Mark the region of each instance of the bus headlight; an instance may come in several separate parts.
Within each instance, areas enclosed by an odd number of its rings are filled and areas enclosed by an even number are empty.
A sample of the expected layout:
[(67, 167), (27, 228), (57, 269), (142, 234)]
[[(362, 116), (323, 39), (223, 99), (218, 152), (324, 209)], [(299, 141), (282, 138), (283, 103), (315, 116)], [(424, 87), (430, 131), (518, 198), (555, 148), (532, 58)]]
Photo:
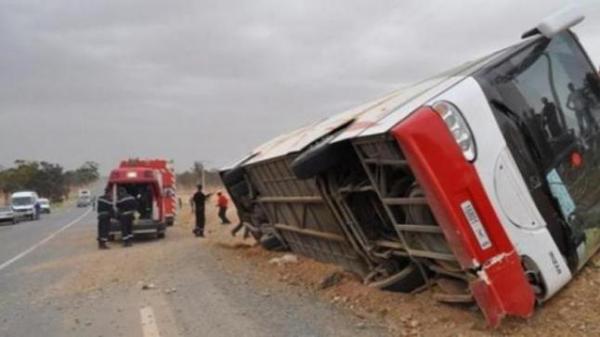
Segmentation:
[(477, 153), (476, 146), (472, 133), (469, 126), (457, 107), (450, 103), (445, 101), (435, 102), (433, 106), (434, 111), (438, 113), (443, 120), (462, 152), (466, 160), (470, 161), (474, 161)]

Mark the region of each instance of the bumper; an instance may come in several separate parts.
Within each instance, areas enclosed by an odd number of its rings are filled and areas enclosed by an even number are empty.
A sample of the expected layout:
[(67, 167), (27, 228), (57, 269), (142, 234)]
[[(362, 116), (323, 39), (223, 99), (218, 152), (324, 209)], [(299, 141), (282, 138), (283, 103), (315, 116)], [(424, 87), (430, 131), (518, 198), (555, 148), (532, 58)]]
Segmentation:
[(491, 326), (497, 326), (505, 315), (528, 317), (534, 312), (535, 296), (522, 268), (520, 258), (508, 237), (493, 208), (473, 165), (465, 160), (448, 129), (439, 116), (430, 108), (426, 107), (415, 113), (395, 127), (392, 132), (406, 156), (420, 184), (425, 190), (428, 201), (450, 247), (464, 270), (470, 271), (476, 276), (470, 284), (471, 291)]
[(18, 218), (21, 218), (35, 215), (35, 210), (31, 209), (26, 209), (28, 210), (18, 210), (14, 212), (14, 216)]
[[(165, 230), (165, 224), (159, 222), (154, 220), (136, 220), (133, 225), (132, 232), (134, 235), (147, 234), (154, 234), (166, 231)], [(110, 234), (121, 234), (121, 226), (120, 222), (116, 220), (112, 220), (111, 223)]]

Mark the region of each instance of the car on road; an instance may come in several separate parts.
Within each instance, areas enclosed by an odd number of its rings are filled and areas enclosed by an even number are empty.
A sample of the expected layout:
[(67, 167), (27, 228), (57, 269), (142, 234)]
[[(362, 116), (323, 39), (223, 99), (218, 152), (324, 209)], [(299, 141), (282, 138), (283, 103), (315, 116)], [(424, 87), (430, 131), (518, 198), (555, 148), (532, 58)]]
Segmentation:
[(41, 213), (51, 214), (51, 208), (50, 201), (46, 198), (40, 198), (39, 201), (40, 209)]
[(12, 209), (19, 218), (27, 218), (31, 220), (35, 220), (39, 219), (40, 213), (39, 206), (39, 197), (37, 193), (32, 191), (20, 191), (12, 194), (10, 199)]
[(10, 222), (14, 224), (18, 223), (18, 218), (15, 213), (10, 206), (0, 206), (0, 222)]
[(89, 196), (80, 196), (82, 197), (78, 197), (76, 205), (80, 208), (85, 207), (89, 207), (92, 203), (92, 198)]
[(23, 191), (14, 193), (10, 197), (10, 202), (12, 209), (19, 218), (26, 218), (32, 220), (36, 220), (40, 218), (39, 203), (39, 197), (36, 192), (28, 191)]
[(92, 200), (92, 196), (90, 191), (86, 189), (81, 189), (83, 190), (79, 190), (78, 195), (77, 204), (76, 202), (77, 207), (88, 207), (93, 204)]

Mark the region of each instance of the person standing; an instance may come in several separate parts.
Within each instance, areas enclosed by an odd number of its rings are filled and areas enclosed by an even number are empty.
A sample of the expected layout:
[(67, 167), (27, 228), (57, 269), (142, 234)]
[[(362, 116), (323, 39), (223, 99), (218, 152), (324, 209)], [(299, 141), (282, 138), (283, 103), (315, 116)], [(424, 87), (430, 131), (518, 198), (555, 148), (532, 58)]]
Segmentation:
[(152, 191), (149, 186), (144, 186), (141, 190), (137, 197), (138, 212), (140, 215), (140, 219), (150, 219), (152, 216)]
[(198, 183), (196, 193), (191, 197), (190, 203), (192, 211), (195, 215), (196, 219), (196, 223), (195, 227), (193, 231), (196, 237), (204, 237), (205, 217), (205, 204), (207, 199), (210, 195), (204, 194), (202, 185)]
[(573, 83), (569, 83), (568, 88), (570, 92), (566, 104), (567, 108), (574, 111), (576, 116), (581, 135), (587, 136), (592, 132), (597, 132), (600, 128), (596, 120), (592, 115), (590, 108), (590, 103), (588, 99), (584, 94), (582, 89), (577, 89)]
[(218, 215), (223, 225), (232, 224), (229, 220), (226, 215), (228, 207), (229, 200), (228, 199), (223, 193), (219, 191), (217, 194), (217, 207), (219, 208)]
[(244, 229), (243, 239), (247, 238), (249, 235), (249, 230), (245, 223), (253, 224), (252, 223), (253, 204), (248, 195), (241, 195), (239, 199), (240, 203), (237, 205), (237, 210), (239, 222), (231, 231), (231, 235), (235, 237), (240, 230)]
[(129, 194), (125, 188), (121, 187), (118, 190), (118, 196), (117, 207), (119, 215), (119, 221), (121, 225), (122, 237), (123, 242), (125, 247), (129, 247), (132, 246), (132, 242), (133, 236), (132, 229), (134, 217), (134, 213), (137, 208), (137, 203), (135, 198)]
[(544, 96), (541, 100), (543, 107), (541, 114), (543, 116), (543, 120), (546, 127), (549, 135), (551, 139), (555, 139), (560, 137), (564, 133), (564, 129), (566, 129), (564, 121), (564, 116), (558, 112), (555, 104), (549, 101), (549, 99)]
[(97, 204), (94, 208), (97, 210), (98, 228), (98, 235), (97, 242), (98, 240), (99, 249), (110, 249), (107, 245), (110, 228), (110, 224), (111, 220), (114, 216), (114, 212), (112, 198), (110, 191), (112, 191), (107, 187), (105, 190), (103, 195), (97, 198)]

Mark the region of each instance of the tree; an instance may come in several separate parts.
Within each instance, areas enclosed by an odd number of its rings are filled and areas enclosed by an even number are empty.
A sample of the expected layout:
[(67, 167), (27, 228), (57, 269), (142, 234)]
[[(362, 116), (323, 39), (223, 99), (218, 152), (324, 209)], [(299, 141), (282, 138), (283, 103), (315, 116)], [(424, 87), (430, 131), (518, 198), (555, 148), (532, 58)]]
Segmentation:
[(11, 168), (0, 170), (0, 190), (6, 197), (11, 193), (23, 190), (29, 190), (36, 191), (40, 196), (48, 198), (54, 202), (60, 202), (67, 196), (71, 186), (79, 186), (92, 183), (99, 178), (98, 164), (91, 162), (86, 162), (79, 168), (73, 171), (67, 171), (66, 173), (61, 165), (53, 163), (21, 160), (17, 160)]
[(99, 166), (96, 162), (88, 161), (74, 171), (67, 171), (65, 174), (67, 180), (71, 186), (81, 186), (89, 184), (94, 182), (99, 179)]

